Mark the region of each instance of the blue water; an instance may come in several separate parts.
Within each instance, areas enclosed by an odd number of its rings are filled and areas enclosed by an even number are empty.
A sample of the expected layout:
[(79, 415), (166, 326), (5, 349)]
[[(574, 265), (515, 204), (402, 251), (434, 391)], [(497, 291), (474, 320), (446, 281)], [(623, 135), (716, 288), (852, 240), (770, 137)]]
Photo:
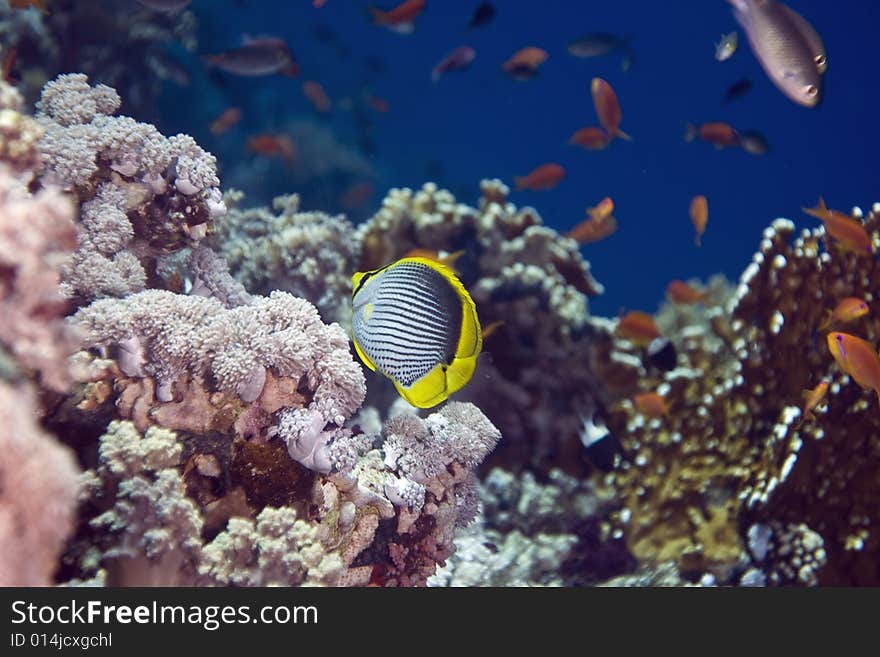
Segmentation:
[[(616, 314), (621, 308), (655, 310), (670, 278), (706, 277), (719, 271), (737, 279), (757, 247), (764, 227), (781, 215), (806, 228), (817, 223), (799, 211), (823, 195), (829, 206), (844, 209), (880, 200), (880, 137), (876, 119), (880, 101), (880, 58), (874, 49), (880, 14), (877, 2), (794, 0), (789, 4), (812, 23), (824, 40), (829, 60), (820, 107), (808, 110), (789, 101), (768, 81), (740, 29), (740, 50), (727, 62), (714, 61), (714, 44), (722, 34), (739, 28), (724, 0), (583, 2), (576, 0), (500, 1), (494, 23), (481, 29), (465, 28), (477, 1), (429, 0), (413, 35), (400, 35), (371, 25), (361, 2), (330, 0), (319, 10), (307, 0), (292, 2), (195, 0), (191, 6), (200, 18), (200, 52), (215, 52), (239, 43), (243, 33), (275, 35), (286, 39), (303, 69), (299, 78), (243, 78), (206, 72), (195, 57), (185, 61), (195, 74), (192, 86), (167, 90), (160, 129), (189, 132), (220, 159), (221, 175), (241, 164), (247, 134), (280, 130), (291, 117), (315, 117), (301, 90), (302, 79), (318, 79), (337, 104), (330, 117), (320, 120), (343, 143), (358, 149), (363, 141), (354, 114), (337, 103), (344, 98), (358, 99), (366, 88), (390, 102), (390, 113), (360, 112), (368, 127), (377, 193), (363, 215), (374, 210), (389, 186), (418, 186), (430, 178), (453, 190), (461, 202), (476, 203), (479, 179), (496, 176), (509, 183), (545, 161), (559, 162), (568, 170), (565, 180), (553, 191), (511, 193), (515, 204), (535, 206), (549, 226), (565, 231), (583, 218), (585, 208), (607, 195), (614, 198), (620, 230), (607, 240), (581, 248), (607, 292), (591, 302), (594, 313)], [(588, 87), (593, 76), (605, 78), (615, 88), (623, 110), (622, 128), (634, 137), (633, 142), (615, 141), (607, 150), (592, 152), (565, 145), (574, 129), (597, 124)], [(682, 136), (687, 122), (727, 121), (739, 130), (758, 129), (770, 139), (771, 153), (758, 157), (739, 149), (717, 150), (705, 143), (684, 143)], [(586, 31), (606, 31), (632, 36), (637, 59), (630, 72), (622, 72), (620, 55), (578, 60), (566, 52), (565, 43)], [(505, 76), (499, 67), (515, 50), (528, 45), (543, 47), (551, 55), (536, 78), (521, 83)], [(246, 188), (251, 200), (263, 202), (275, 194), (295, 191), (281, 162), (265, 165)], [(466, 44), (475, 48), (478, 56), (469, 71), (447, 75), (434, 85), (429, 71), (451, 48)], [(702, 248), (696, 248), (687, 206), (695, 193), (708, 196), (710, 217)], [(245, 108), (244, 124), (218, 140), (207, 132), (208, 121), (232, 104)], [(755, 86), (745, 98), (722, 106), (720, 100), (727, 86), (740, 77), (751, 77)], [(333, 31), (333, 42), (323, 42), (314, 35), (317, 25)], [(364, 63), (365, 56), (381, 60), (386, 70), (377, 73)]]

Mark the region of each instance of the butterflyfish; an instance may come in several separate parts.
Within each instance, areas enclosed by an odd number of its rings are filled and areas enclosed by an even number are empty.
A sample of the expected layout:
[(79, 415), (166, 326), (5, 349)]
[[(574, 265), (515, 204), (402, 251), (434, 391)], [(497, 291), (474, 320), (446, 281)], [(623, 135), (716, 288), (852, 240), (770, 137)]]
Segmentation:
[(352, 278), (353, 294), (352, 336), (356, 352), (367, 367), (391, 379), (399, 394), (412, 405), (421, 408), (430, 408), (440, 403), (469, 382), (475, 370), (477, 358), (482, 348), (482, 334), (475, 304), (467, 290), (451, 269), (440, 262), (425, 257), (405, 257), (379, 269), (355, 273)]

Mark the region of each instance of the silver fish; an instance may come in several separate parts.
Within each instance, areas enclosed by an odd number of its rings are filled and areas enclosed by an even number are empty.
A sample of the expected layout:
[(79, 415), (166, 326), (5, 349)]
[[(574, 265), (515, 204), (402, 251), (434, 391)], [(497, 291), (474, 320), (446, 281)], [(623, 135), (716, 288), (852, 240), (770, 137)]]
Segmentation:
[(715, 45), (715, 59), (718, 61), (724, 61), (730, 58), (736, 51), (738, 44), (738, 35), (736, 31), (734, 31), (724, 35), (723, 34), (720, 42)]
[(806, 20), (787, 6), (775, 0), (726, 0), (732, 5), (735, 18), (746, 33), (751, 49), (769, 78), (789, 99), (803, 106), (812, 107), (818, 104), (821, 96), (821, 77), (827, 67), (827, 59), (820, 37)]
[(298, 71), (298, 66), (283, 40), (273, 38), (247, 39), (242, 46), (217, 54), (202, 56), (203, 61), (227, 72), (244, 76), (259, 76), (280, 73), (288, 75), (296, 75)]
[(572, 55), (579, 58), (590, 58), (610, 54), (618, 51), (623, 53), (622, 67), (624, 71), (628, 71), (634, 59), (634, 51), (630, 43), (631, 39), (627, 37), (621, 37), (612, 33), (600, 32), (590, 32), (582, 35), (567, 44), (567, 51)]

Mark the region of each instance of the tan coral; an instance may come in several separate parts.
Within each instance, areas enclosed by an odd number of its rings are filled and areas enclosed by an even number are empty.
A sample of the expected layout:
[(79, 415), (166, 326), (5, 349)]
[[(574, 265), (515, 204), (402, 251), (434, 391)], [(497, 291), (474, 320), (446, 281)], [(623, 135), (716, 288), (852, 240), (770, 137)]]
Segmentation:
[[(824, 540), (824, 552), (813, 573), (791, 583), (863, 584), (880, 581), (878, 518), (880, 506), (880, 410), (875, 399), (838, 372), (820, 334), (814, 334), (825, 312), (846, 296), (857, 296), (871, 303), (880, 284), (880, 275), (871, 261), (820, 247), (825, 235), (821, 228), (796, 233), (793, 223), (779, 219), (765, 231), (759, 252), (745, 271), (727, 309), (677, 334), (687, 366), (641, 383), (666, 395), (674, 411), (669, 417), (653, 420), (640, 416), (630, 404), (620, 404), (611, 421), (632, 459), (613, 477), (626, 499), (617, 519), (631, 549), (640, 558), (658, 561), (674, 557), (684, 573), (695, 575), (708, 569), (724, 578), (746, 557), (740, 532), (745, 524), (755, 521), (807, 526)], [(801, 392), (824, 378), (831, 378), (828, 406), (813, 422), (800, 423)], [(849, 329), (876, 345), (880, 336), (880, 322), (874, 314)], [(876, 242), (880, 221), (880, 206), (866, 216), (856, 213)], [(778, 571), (778, 564), (761, 564), (768, 573)]]

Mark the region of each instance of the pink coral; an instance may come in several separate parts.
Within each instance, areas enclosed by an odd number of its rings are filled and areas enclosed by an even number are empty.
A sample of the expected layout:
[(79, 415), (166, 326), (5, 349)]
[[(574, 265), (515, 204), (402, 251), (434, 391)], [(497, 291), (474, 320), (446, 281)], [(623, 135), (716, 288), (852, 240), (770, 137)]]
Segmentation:
[(78, 488), (78, 469), (71, 452), (39, 428), (35, 420), (36, 410), (32, 392), (24, 386), (14, 387), (0, 382), (0, 477), (0, 586), (39, 586), (50, 585), (67, 537), (73, 532)]
[(43, 385), (58, 391), (64, 390), (69, 382), (64, 360), (74, 349), (73, 337), (61, 318), (65, 310), (65, 304), (58, 292), (58, 268), (74, 245), (73, 204), (56, 190), (44, 190), (32, 196), (6, 169), (0, 168), (0, 286), (0, 345), (14, 355), (19, 367), (36, 370), (41, 374)]

